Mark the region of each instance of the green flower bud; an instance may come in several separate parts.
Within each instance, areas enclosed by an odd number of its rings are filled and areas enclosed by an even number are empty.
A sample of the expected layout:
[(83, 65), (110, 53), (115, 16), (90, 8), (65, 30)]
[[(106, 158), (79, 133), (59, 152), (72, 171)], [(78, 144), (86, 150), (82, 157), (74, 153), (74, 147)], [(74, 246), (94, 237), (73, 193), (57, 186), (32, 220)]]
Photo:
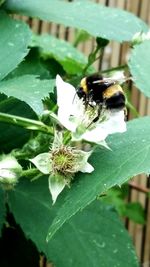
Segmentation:
[(103, 48), (108, 45), (109, 41), (109, 40), (99, 37), (97, 37), (96, 40), (96, 42), (99, 48)]

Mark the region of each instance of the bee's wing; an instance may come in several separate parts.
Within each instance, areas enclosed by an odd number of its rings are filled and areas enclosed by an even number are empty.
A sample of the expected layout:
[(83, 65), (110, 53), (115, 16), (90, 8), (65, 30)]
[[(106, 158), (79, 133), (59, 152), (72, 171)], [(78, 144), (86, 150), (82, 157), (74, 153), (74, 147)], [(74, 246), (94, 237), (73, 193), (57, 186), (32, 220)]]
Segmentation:
[(94, 84), (107, 82), (112, 83), (119, 83), (119, 82), (123, 83), (129, 80), (132, 80), (133, 82), (133, 78), (131, 77), (127, 77), (129, 78), (119, 79), (105, 78), (104, 78), (101, 80), (99, 80), (93, 81)]

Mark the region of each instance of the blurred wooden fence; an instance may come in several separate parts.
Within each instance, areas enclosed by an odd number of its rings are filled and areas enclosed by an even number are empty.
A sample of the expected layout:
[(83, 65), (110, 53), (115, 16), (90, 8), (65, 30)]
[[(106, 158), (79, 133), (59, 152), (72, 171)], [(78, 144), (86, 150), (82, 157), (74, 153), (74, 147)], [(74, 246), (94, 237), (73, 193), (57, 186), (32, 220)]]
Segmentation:
[[(144, 191), (150, 187), (150, 178), (144, 176), (144, 175), (140, 175), (133, 178), (132, 182), (138, 186), (131, 186), (129, 198), (129, 202), (133, 202), (137, 201), (141, 203), (145, 210), (145, 214), (147, 219), (147, 223), (143, 226), (135, 224), (131, 221), (127, 221), (126, 225), (133, 239), (136, 249), (139, 258), (141, 262), (143, 267), (150, 267), (150, 197), (148, 200)], [(93, 0), (92, 1), (111, 7), (115, 7), (129, 11), (134, 14), (138, 16), (142, 19), (148, 24), (150, 24), (150, 0)], [(128, 44), (120, 44), (116, 42), (111, 42), (107, 48), (105, 49), (102, 61), (98, 61), (94, 64), (97, 70), (101, 69), (105, 69), (118, 66), (120, 64), (125, 64), (126, 62), (128, 48)], [(42, 33), (46, 32), (52, 34), (57, 37), (68, 41), (72, 43), (74, 39), (75, 33), (75, 29), (71, 29), (63, 26), (64, 25), (57, 25), (53, 23), (43, 22), (36, 19), (30, 19), (26, 17), (19, 17), (29, 23), (35, 33)], [(133, 86), (132, 87), (131, 94), (132, 102), (139, 112), (142, 117), (147, 114), (150, 115), (150, 100), (149, 100)], [(79, 45), (79, 49), (86, 55), (90, 53), (94, 45), (94, 39), (91, 38), (83, 44)], [(133, 118), (133, 115), (129, 113), (129, 118)], [(46, 267), (51, 266), (48, 264), (44, 264)]]

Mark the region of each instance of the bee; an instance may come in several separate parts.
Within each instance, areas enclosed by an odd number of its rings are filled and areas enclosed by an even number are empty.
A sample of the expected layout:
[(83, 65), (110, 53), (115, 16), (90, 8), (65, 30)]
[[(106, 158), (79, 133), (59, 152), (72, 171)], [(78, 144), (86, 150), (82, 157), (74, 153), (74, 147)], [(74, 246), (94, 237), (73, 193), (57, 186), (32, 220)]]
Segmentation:
[(124, 92), (122, 88), (119, 84), (119, 81), (111, 78), (105, 78), (103, 77), (99, 74), (92, 74), (92, 75), (82, 78), (80, 85), (77, 89), (77, 94), (79, 98), (83, 99), (86, 108), (89, 104), (91, 107), (98, 106), (98, 113), (96, 117), (92, 122), (96, 122), (99, 118), (101, 114), (101, 111), (105, 109), (110, 110), (125, 110), (125, 106), (126, 98)]

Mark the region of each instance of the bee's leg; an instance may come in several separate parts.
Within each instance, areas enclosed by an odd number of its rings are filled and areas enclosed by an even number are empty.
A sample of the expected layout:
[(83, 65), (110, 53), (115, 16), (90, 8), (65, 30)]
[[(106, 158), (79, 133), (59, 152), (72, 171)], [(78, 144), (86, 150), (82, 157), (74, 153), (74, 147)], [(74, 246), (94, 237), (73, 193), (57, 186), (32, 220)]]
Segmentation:
[(89, 103), (89, 94), (87, 94), (85, 100), (84, 104), (85, 106), (85, 110), (87, 110)]
[(101, 114), (102, 108), (103, 105), (101, 104), (99, 104), (98, 109), (97, 116), (93, 119), (92, 123), (93, 123), (97, 122)]
[(97, 122), (101, 114), (101, 113), (103, 106), (104, 105), (100, 104), (98, 106), (98, 110), (97, 115), (91, 122), (88, 126), (87, 128), (90, 127), (93, 123)]
[(126, 121), (127, 119), (128, 112), (126, 107), (124, 107), (123, 111), (124, 109), (124, 115)]

